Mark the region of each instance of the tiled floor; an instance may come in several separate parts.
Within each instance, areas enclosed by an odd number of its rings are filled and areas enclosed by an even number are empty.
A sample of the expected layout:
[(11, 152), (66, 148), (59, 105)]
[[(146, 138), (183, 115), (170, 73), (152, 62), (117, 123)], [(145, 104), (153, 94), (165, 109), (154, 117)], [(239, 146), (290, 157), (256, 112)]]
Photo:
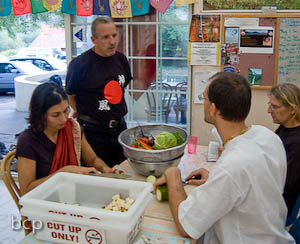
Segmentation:
[[(12, 218), (19, 221), (20, 219), (20, 215), (18, 210), (4, 183), (1, 179), (0, 182), (0, 244), (16, 244), (21, 240), (24, 238), (24, 233), (23, 229), (19, 230), (13, 230), (12, 225)], [(17, 227), (17, 224), (14, 225)]]

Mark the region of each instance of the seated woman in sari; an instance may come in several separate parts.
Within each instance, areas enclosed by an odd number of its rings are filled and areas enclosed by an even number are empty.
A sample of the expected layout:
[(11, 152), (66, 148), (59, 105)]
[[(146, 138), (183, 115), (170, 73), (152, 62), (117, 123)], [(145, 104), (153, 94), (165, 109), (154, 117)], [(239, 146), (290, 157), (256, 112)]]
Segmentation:
[(87, 174), (91, 172), (98, 174), (101, 172), (108, 173), (120, 173), (118, 170), (108, 167), (95, 153), (88, 143), (83, 132), (78, 122), (73, 119), (68, 117), (70, 110), (66, 93), (63, 89), (54, 83), (43, 83), (34, 90), (30, 103), (29, 126), (19, 137), (17, 145), (16, 155), (18, 158), (18, 174), (21, 193), (23, 195), (43, 182), (57, 172), (66, 172), (83, 174)]

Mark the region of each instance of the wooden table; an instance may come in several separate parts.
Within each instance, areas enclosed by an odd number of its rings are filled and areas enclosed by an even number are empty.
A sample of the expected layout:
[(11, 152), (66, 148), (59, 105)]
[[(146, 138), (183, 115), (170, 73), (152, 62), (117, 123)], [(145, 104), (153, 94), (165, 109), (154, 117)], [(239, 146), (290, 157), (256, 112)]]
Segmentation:
[[(180, 235), (173, 220), (173, 218), (169, 206), (168, 202), (158, 202), (154, 194), (152, 199), (148, 205), (145, 210), (144, 217), (144, 221), (141, 227), (141, 232), (139, 233), (137, 238), (144, 234), (146, 235), (148, 234), (154, 236), (174, 238), (182, 243), (195, 243), (195, 240), (180, 237)], [(183, 156), (178, 166), (182, 173), (183, 178), (187, 176), (190, 172), (196, 169), (201, 167), (205, 168), (209, 170), (213, 167), (214, 163), (210, 162), (207, 162), (207, 151), (208, 147), (198, 145), (197, 149), (195, 154), (188, 154), (187, 147)], [(146, 180), (146, 177), (138, 174), (134, 172), (127, 161), (124, 161), (121, 165), (122, 169), (128, 174), (132, 175), (134, 179), (139, 180)], [(49, 242), (37, 241), (31, 233), (23, 239), (19, 244), (52, 244)], [(196, 186), (185, 185), (185, 190), (187, 194)]]

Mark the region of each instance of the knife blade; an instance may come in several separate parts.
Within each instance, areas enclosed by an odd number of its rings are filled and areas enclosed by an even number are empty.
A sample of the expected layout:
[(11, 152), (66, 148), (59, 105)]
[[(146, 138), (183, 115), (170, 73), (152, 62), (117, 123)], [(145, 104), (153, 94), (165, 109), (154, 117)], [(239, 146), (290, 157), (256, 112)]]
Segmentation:
[(121, 173), (123, 174), (106, 173), (96, 174), (92, 172), (93, 173), (89, 173), (89, 175), (94, 176), (105, 177), (109, 178), (122, 179), (127, 179), (132, 177), (132, 176), (127, 174)]

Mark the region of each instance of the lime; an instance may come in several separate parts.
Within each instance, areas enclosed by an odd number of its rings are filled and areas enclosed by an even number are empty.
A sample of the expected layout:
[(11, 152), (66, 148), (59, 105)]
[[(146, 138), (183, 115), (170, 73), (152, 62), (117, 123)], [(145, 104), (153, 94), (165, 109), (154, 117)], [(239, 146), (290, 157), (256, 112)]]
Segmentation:
[(146, 180), (148, 182), (152, 184), (155, 184), (156, 180), (157, 180), (155, 176), (151, 175), (149, 175)]

